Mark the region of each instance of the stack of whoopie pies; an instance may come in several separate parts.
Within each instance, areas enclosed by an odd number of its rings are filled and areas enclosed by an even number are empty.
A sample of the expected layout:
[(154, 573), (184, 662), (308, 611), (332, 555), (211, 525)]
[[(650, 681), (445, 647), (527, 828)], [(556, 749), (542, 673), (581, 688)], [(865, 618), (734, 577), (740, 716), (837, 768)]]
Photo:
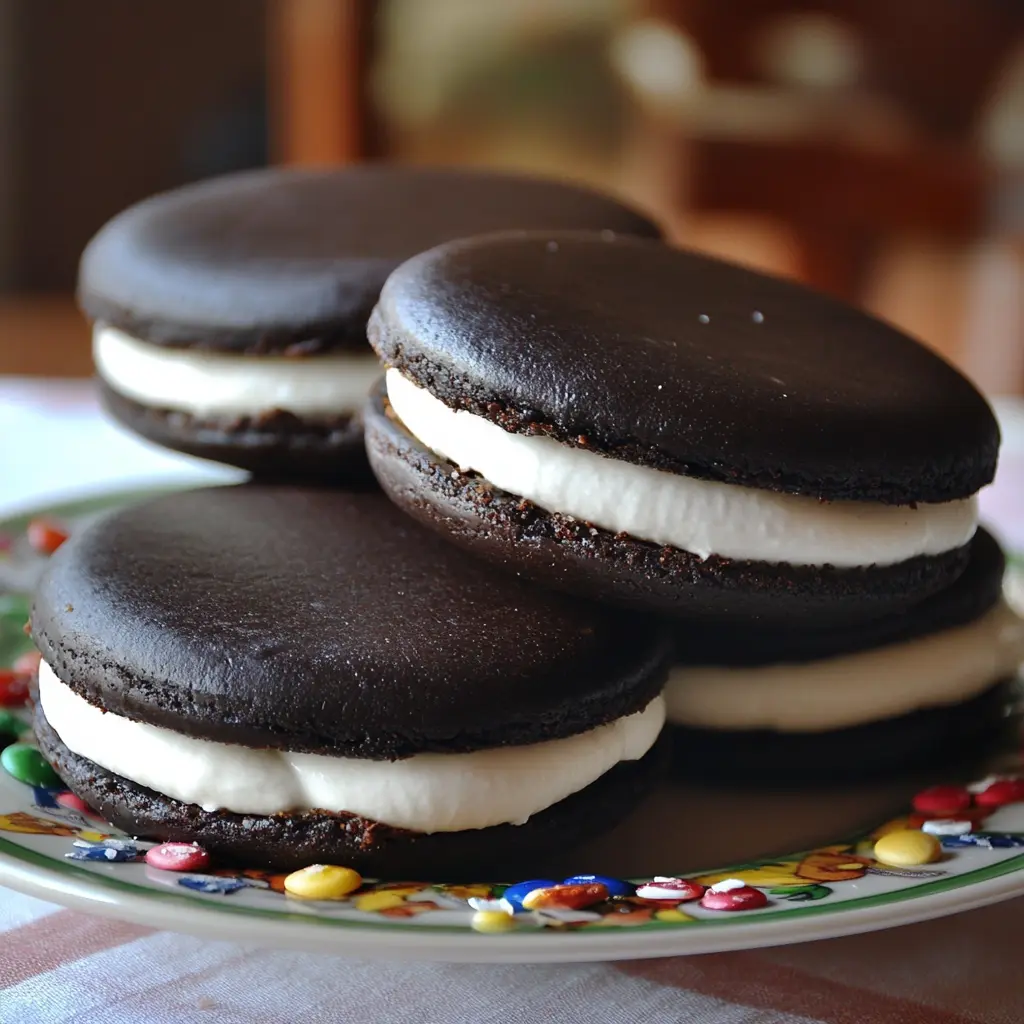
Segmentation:
[(653, 224), (612, 200), (572, 186), (502, 175), (374, 166), (339, 171), (270, 171), (224, 178), (153, 198), (116, 217), (91, 243), (81, 263), (80, 301), (95, 324), (95, 359), (105, 405), (118, 420), (154, 442), (251, 470), (253, 483), (169, 495), (110, 514), (60, 548), (37, 593), (30, 626), (43, 657), (35, 698), (38, 741), (70, 788), (124, 830), (149, 838), (195, 841), (222, 857), (285, 868), (330, 861), (380, 876), (525, 870), (551, 852), (611, 826), (653, 786), (667, 763), (695, 779), (861, 776), (922, 763), (992, 736), (1024, 648), (1024, 626), (1002, 601), (1003, 553), (977, 523), (976, 493), (994, 476), (999, 436), (989, 405), (955, 369), (896, 330), (806, 289), (667, 247)]

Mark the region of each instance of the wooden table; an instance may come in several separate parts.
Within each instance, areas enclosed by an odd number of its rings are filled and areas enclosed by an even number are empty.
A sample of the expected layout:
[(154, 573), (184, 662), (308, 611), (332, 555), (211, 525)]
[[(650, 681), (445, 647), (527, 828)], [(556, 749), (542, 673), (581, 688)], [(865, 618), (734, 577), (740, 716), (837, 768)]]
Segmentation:
[(89, 327), (69, 295), (40, 295), (34, 296), (0, 297), (0, 374), (40, 376), (85, 377), (92, 374)]

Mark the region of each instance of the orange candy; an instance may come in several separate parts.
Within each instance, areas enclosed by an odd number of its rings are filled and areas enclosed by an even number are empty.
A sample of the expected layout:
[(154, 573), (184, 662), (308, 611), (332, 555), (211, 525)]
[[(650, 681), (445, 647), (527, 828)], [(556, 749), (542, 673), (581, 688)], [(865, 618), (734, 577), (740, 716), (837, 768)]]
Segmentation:
[(51, 555), (67, 540), (68, 534), (50, 521), (43, 519), (34, 519), (29, 522), (26, 532), (29, 543), (33, 549), (41, 554)]
[(533, 890), (523, 900), (523, 907), (528, 910), (557, 909), (582, 909), (605, 900), (609, 898), (609, 889), (604, 885), (599, 883), (583, 884), (558, 885), (548, 888)]

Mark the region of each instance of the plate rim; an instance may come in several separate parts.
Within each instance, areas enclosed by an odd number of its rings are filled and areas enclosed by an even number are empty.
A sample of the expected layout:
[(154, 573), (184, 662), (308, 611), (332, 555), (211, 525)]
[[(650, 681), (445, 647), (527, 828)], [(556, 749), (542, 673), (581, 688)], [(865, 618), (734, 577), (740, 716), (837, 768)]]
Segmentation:
[[(900, 890), (827, 904), (778, 911), (778, 918), (766, 916), (694, 922), (695, 927), (677, 923), (653, 923), (624, 929), (566, 931), (541, 929), (483, 936), (461, 925), (433, 925), (398, 927), (374, 922), (278, 912), (142, 887), (113, 876), (100, 875), (0, 837), (0, 885), (76, 910), (165, 930), (274, 948), (287, 948), (340, 955), (357, 953), (359, 958), (474, 963), (588, 962), (656, 958), (778, 946), (876, 931), (883, 917), (885, 929), (915, 923), (976, 909), (1024, 894), (1024, 853), (958, 875), (926, 881)], [(244, 922), (260, 921), (259, 932), (246, 932)]]

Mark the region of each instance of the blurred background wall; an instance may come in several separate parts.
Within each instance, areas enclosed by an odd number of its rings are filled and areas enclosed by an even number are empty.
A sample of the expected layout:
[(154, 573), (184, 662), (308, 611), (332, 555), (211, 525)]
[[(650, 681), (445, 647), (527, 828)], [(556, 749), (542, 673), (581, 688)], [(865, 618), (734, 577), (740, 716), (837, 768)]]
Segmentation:
[(172, 4), (111, 0), (0, 0), (0, 372), (83, 374), (89, 371), (87, 336), (71, 300), (77, 256), (90, 236), (111, 214), (148, 194), (204, 176), (271, 162), (313, 164), (378, 158), (505, 167), (581, 180), (621, 195), (661, 217), (675, 241), (809, 282), (893, 319), (945, 353), (993, 391), (1024, 387), (1024, 4), (1019, 0), (323, 0), (179, 0)]

